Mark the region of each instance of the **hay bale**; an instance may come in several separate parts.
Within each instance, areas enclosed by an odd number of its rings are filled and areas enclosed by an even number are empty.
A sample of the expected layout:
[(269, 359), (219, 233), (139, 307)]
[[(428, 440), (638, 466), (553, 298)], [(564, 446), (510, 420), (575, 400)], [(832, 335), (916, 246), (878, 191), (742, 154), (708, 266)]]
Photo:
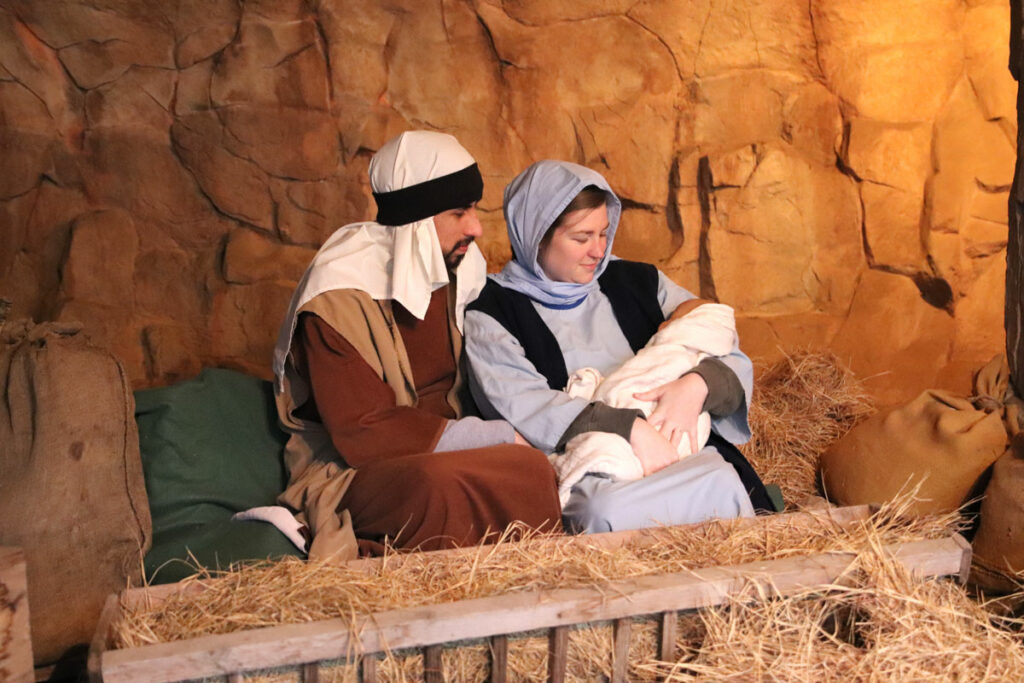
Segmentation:
[(708, 677), (718, 680), (778, 680), (821, 683), (831, 681), (994, 681), (1024, 680), (1024, 655), (1018, 623), (1001, 620), (969, 597), (962, 587), (950, 581), (927, 581), (913, 576), (890, 557), (873, 548), (859, 555), (855, 582), (851, 585), (831, 587), (826, 595), (819, 591), (778, 599), (736, 599), (729, 605), (699, 612), (703, 634), (677, 662), (651, 662), (640, 666), (646, 676), (662, 676), (669, 681), (685, 681)]
[(804, 352), (791, 355), (767, 367), (758, 367), (749, 415), (752, 437), (742, 450), (765, 482), (779, 484), (788, 508), (798, 508), (816, 494), (818, 462), (825, 449), (859, 422), (875, 412), (873, 401), (860, 382), (833, 354)]
[(613, 580), (825, 552), (855, 550), (871, 543), (887, 544), (943, 537), (957, 524), (955, 515), (903, 519), (898, 506), (890, 506), (867, 521), (844, 527), (824, 518), (812, 524), (779, 518), (768, 534), (762, 525), (722, 519), (704, 525), (655, 529), (656, 542), (630, 543), (612, 548), (575, 543), (564, 537), (535, 536), (519, 542), (504, 540), (463, 553), (409, 554), (372, 566), (333, 565), (288, 558), (276, 562), (244, 567), (217, 574), (205, 572), (183, 583), (206, 582), (205, 591), (180, 591), (158, 605), (123, 605), (123, 618), (115, 625), (114, 648), (132, 647), (267, 626), (339, 618), (354, 622), (356, 617), (382, 611), (484, 597), (528, 590), (602, 586)]

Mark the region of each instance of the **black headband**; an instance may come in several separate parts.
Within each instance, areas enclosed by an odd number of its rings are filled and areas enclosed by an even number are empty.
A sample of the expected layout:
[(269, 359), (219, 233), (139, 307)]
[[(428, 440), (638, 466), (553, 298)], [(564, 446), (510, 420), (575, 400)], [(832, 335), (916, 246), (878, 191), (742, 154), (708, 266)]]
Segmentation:
[(451, 209), (466, 207), (480, 200), (482, 196), (483, 182), (477, 164), (475, 163), (459, 171), (404, 188), (384, 193), (372, 193), (378, 207), (377, 221), (383, 225), (396, 226), (415, 222)]

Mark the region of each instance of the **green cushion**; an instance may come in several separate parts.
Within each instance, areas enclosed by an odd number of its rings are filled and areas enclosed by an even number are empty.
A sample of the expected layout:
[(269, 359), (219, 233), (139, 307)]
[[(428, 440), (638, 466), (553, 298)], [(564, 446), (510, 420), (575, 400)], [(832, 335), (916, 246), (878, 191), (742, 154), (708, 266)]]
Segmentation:
[(145, 558), (145, 571), (150, 583), (166, 583), (178, 581), (195, 573), (197, 564), (210, 570), (225, 569), (236, 563), (301, 555), (290, 541), (271, 524), (258, 521), (235, 521), (226, 519), (219, 521), (183, 526), (161, 535)]
[[(190, 559), (207, 568), (225, 567), (229, 562), (300, 553), (277, 529), (264, 522), (230, 522), (232, 514), (256, 506), (272, 505), (288, 480), (281, 456), (287, 437), (278, 426), (271, 383), (225, 369), (206, 369), (197, 377), (172, 386), (135, 392), (136, 412), (144, 473), (153, 522), (154, 543), (145, 563), (150, 580), (170, 581), (167, 559)], [(166, 566), (155, 578), (152, 574), (160, 565)]]

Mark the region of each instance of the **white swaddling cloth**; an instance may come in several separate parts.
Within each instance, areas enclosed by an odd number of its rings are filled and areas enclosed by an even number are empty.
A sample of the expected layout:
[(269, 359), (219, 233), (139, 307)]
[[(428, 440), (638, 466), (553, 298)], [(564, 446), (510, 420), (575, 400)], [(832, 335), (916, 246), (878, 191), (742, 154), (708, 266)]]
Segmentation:
[[(594, 368), (582, 368), (571, 375), (566, 390), (570, 396), (601, 401), (613, 407), (639, 409), (649, 416), (657, 403), (635, 399), (634, 394), (656, 388), (679, 377), (694, 367), (704, 358), (726, 356), (734, 349), (737, 337), (733, 308), (722, 304), (703, 304), (679, 319), (672, 321), (653, 336), (645, 347), (605, 378)], [(605, 432), (585, 432), (568, 441), (564, 454), (548, 456), (558, 476), (560, 503), (564, 507), (574, 485), (588, 473), (598, 473), (620, 480), (635, 480), (643, 477), (643, 467), (627, 440), (618, 435)], [(699, 417), (697, 425), (698, 451), (707, 443), (711, 429), (711, 417), (704, 411)], [(683, 438), (678, 447), (680, 459), (691, 454), (689, 438)]]

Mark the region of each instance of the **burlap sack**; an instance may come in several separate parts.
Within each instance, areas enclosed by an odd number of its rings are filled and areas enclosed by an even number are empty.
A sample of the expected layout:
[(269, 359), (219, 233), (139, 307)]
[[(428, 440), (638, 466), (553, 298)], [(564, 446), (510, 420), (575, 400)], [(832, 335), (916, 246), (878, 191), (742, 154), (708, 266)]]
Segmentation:
[(844, 505), (887, 502), (902, 492), (917, 491), (918, 500), (911, 506), (911, 512), (923, 514), (955, 510), (964, 502), (979, 478), (1006, 449), (1009, 436), (1004, 425), (1005, 410), (1004, 400), (1008, 391), (1008, 375), (1005, 358), (997, 357), (980, 371), (975, 381), (976, 396), (966, 400), (943, 391), (927, 390), (909, 404), (884, 411), (857, 426), (828, 449), (822, 456), (820, 467), (823, 488), (830, 499)]
[(88, 344), (74, 326), (53, 323), (36, 325), (23, 321), (0, 324), (0, 385), (4, 388), (0, 409), (0, 545), (22, 546), (26, 554), (33, 649), (37, 665), (52, 662), (71, 645), (91, 639), (105, 596), (141, 579), (142, 555), (151, 542), (151, 523), (141, 468), (133, 398), (122, 367), (112, 355)]
[(995, 463), (991, 479), (983, 499), (978, 530), (973, 540), (973, 559), (970, 582), (992, 593), (1006, 593), (1019, 590), (1023, 581), (1014, 575), (1024, 571), (1024, 433), (1018, 433), (1014, 438), (1011, 448)]

